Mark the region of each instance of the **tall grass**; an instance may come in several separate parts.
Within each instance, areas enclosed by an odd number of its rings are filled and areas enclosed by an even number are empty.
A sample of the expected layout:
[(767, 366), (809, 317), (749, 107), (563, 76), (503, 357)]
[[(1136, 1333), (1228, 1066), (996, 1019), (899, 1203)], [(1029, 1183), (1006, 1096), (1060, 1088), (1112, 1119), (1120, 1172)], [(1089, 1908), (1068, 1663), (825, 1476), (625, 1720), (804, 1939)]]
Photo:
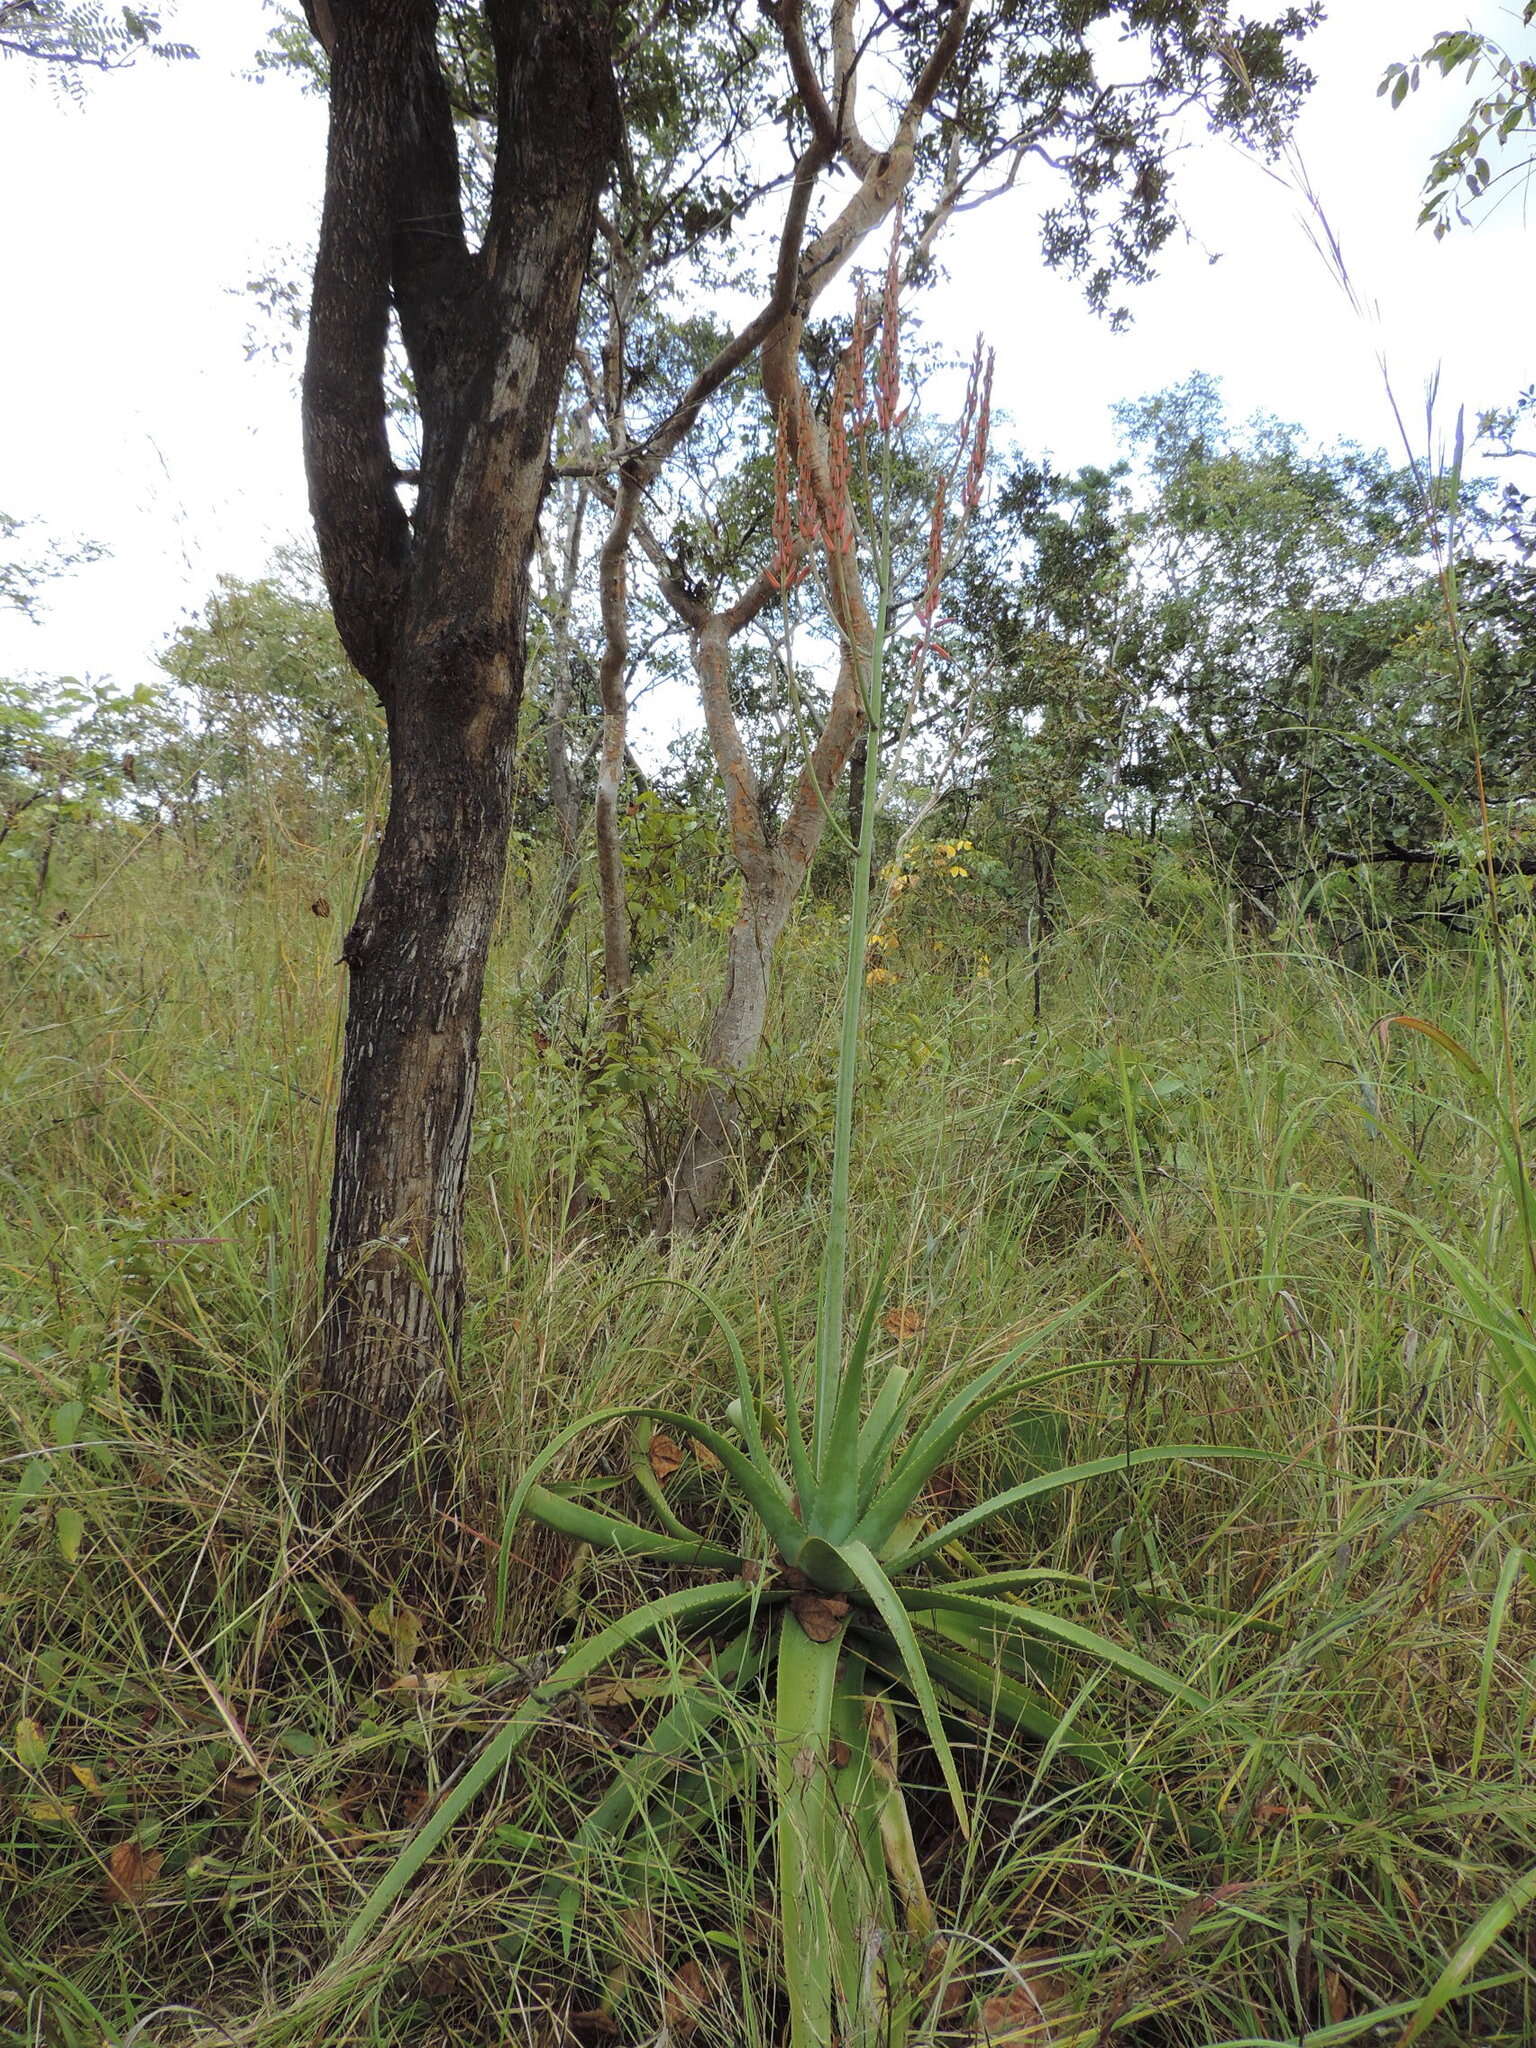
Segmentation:
[[(1300, 920), (1259, 943), (1238, 933), (1197, 871), (1168, 862), (1145, 904), (1108, 861), (1073, 880), (1072, 912), (1049, 944), (1038, 1030), (1028, 969), (978, 903), (955, 896), (870, 998), (873, 1061), (853, 1193), (866, 1244), (897, 1248), (887, 1353), (943, 1379), (1080, 1299), (1071, 1353), (1115, 1361), (998, 1426), (942, 1479), (957, 1506), (1048, 1465), (1167, 1440), (1267, 1448), (1272, 1463), (1137, 1473), (1000, 1530), (988, 1563), (1057, 1574), (1052, 1597), (1217, 1698), (1204, 1715), (1098, 1680), (1081, 1711), (1116, 1725), (1152, 1808), (973, 1718), (956, 1751), (978, 1824), (963, 1844), (915, 1722), (902, 1728), (901, 1767), (945, 1956), (917, 2022), (920, 2040), (1168, 2044), (1527, 2041), (1536, 2035), (1527, 1901), (1536, 1860), (1531, 1463), (1500, 1330), (1456, 1282), (1456, 1256), (1517, 1319), (1528, 1305), (1525, 1249), (1498, 1114), (1533, 1071), (1532, 960), (1505, 931), (1502, 990), (1476, 940), (1403, 959), (1390, 981), (1341, 966)], [(463, 1488), (420, 1546), (459, 1590), (441, 1609), (382, 1571), (354, 1528), (313, 1525), (297, 1441), (336, 1041), (337, 941), (357, 848), (297, 849), (243, 877), (162, 840), (75, 856), (12, 974), (0, 1045), (0, 1743), (0, 2040), (18, 2043), (553, 2043), (578, 2037), (767, 2044), (781, 2029), (764, 1802), (679, 1779), (673, 1818), (622, 1868), (572, 1862), (574, 1816), (649, 1725), (666, 1660), (587, 1694), (529, 1751), (419, 1890), (391, 1957), (326, 1962), (419, 1812), (572, 1634), (664, 1579), (520, 1530), (497, 1633), (495, 1533), (526, 1461), (578, 1412), (635, 1399), (683, 1404), (730, 1369), (706, 1317), (681, 1293), (621, 1287), (664, 1260), (622, 1213), (569, 1223), (584, 1073), (542, 1058), (522, 995), (538, 886), (514, 894), (493, 980), (470, 1236), (477, 1306), (463, 1365)], [(772, 1346), (775, 1316), (795, 1343), (814, 1331), (819, 1240), (810, 1162), (826, 1144), (838, 917), (809, 904), (791, 937), (757, 1120), (762, 1174), (717, 1233), (667, 1256)], [(647, 998), (668, 1030), (692, 1030), (715, 940), (682, 933)], [(695, 1459), (667, 1482), (673, 1508), (707, 1529), (717, 1482)], [(583, 1902), (568, 1944), (540, 1908), (542, 1879), (571, 1871)], [(631, 1447), (618, 1435), (579, 1454), (625, 1500)], [(1427, 1020), (1502, 1084), (1495, 1104), (1470, 1067), (1388, 1014)]]

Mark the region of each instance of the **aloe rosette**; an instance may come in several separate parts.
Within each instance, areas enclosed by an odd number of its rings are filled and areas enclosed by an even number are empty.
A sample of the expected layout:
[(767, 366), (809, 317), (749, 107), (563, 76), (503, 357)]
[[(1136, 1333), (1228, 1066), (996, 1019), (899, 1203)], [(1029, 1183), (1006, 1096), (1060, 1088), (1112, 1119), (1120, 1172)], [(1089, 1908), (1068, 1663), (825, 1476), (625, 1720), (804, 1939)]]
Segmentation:
[[(1069, 1309), (986, 1367), (931, 1390), (876, 1353), (885, 1283), (871, 1285), (850, 1340), (845, 1326), (852, 1144), (890, 616), (890, 522), (881, 514), (874, 642), (859, 659), (869, 734), (861, 831), (853, 868), (833, 1146), (814, 1357), (803, 1380), (782, 1338), (768, 1404), (732, 1322), (708, 1295), (680, 1280), (708, 1312), (729, 1356), (735, 1394), (718, 1424), (654, 1404), (622, 1404), (584, 1416), (550, 1441), (521, 1478), (506, 1519), (505, 1540), (524, 1515), (599, 1552), (644, 1560), (692, 1580), (637, 1606), (568, 1651), (451, 1786), (350, 1922), (342, 1953), (354, 1953), (476, 1798), (492, 1784), (557, 1704), (614, 1661), (661, 1641), (673, 1648), (674, 1694), (576, 1833), (570, 1870), (542, 1879), (568, 1931), (580, 1909), (582, 1858), (607, 1851), (612, 1869), (643, 1814), (647, 1855), (709, 1805), (756, 1782), (755, 1756), (770, 1749), (777, 1820), (777, 1887), (793, 2048), (899, 2042), (908, 2027), (922, 1971), (907, 1968), (937, 1936), (897, 1766), (896, 1720), (914, 1717), (931, 1748), (961, 1832), (972, 1824), (955, 1750), (958, 1730), (982, 1718), (1044, 1743), (1079, 1768), (1118, 1770), (1124, 1760), (1110, 1736), (1088, 1725), (1080, 1694), (1095, 1672), (1116, 1674), (1197, 1711), (1207, 1704), (1196, 1689), (1138, 1653), (1041, 1602), (1041, 1590), (1073, 1583), (1045, 1569), (981, 1571), (966, 1542), (990, 1524), (1071, 1488), (1195, 1458), (1243, 1456), (1229, 1448), (1186, 1444), (1114, 1453), (1034, 1477), (944, 1517), (924, 1503), (935, 1477), (980, 1419), (1090, 1365), (1029, 1366), (1030, 1357), (1078, 1311)], [(639, 1453), (634, 1469), (652, 1524), (585, 1501), (545, 1479), (582, 1434), (625, 1421), (688, 1441), (715, 1462), (734, 1515), (728, 1541), (695, 1533), (679, 1519)], [(971, 402), (954, 474), (978, 469), (985, 405)], [(944, 541), (942, 501), (936, 513), (925, 602), (930, 630)], [(894, 360), (895, 283), (889, 287), (881, 375)], [(891, 403), (880, 464), (889, 505)]]

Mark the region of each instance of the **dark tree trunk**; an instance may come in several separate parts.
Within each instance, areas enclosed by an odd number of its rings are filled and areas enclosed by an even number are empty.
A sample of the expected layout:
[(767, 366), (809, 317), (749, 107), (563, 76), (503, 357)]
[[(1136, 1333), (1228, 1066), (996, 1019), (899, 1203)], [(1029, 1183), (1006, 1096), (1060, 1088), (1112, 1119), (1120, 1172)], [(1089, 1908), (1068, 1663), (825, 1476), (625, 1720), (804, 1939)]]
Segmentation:
[(390, 718), (392, 781), (390, 812), (372, 879), (342, 953), (351, 973), (345, 1046), (336, 1125), (317, 1450), (332, 1475), (348, 1475), (410, 1440), (400, 1426), (412, 1420), (425, 1437), (439, 1437), (454, 1412), (447, 1370), (460, 1328), (464, 1295), (462, 1213), (475, 1092), (484, 973), (501, 897), (511, 816), (516, 690), (489, 691), (467, 662), (457, 693), (486, 707), (479, 720), (441, 720), (422, 712), (450, 682), (445, 655), (427, 648)]
[[(384, 1495), (395, 1487), (384, 1461), (443, 1439), (455, 1422), (452, 1381), (464, 1299), (462, 1211), (477, 1076), (480, 1002), (511, 828), (514, 745), (523, 681), (528, 573), (551, 436), (616, 122), (607, 8), (590, 0), (483, 0), (496, 57), (498, 141), (488, 233), (477, 251), (464, 240), (453, 122), (436, 50), (438, 0), (333, 0), (310, 18), (331, 51), (331, 140), (305, 381), (306, 456), (317, 534), (339, 632), (387, 711), (391, 768), (390, 810), (374, 873), (343, 951), (351, 981), (336, 1138), (314, 1442), (329, 1479), (342, 1489), (368, 1471)], [(420, 405), (423, 450), (417, 506), (409, 519), (398, 496), (387, 436), (383, 362), (391, 305), (397, 314)]]

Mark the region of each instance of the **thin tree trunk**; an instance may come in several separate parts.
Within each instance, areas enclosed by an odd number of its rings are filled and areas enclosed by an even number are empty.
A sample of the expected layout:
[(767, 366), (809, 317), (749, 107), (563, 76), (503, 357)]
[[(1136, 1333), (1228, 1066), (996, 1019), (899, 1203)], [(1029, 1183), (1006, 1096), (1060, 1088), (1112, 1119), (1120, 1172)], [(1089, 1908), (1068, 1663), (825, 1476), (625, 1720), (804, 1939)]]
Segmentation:
[(580, 894), (582, 811), (571, 770), (569, 724), (572, 702), (575, 653), (571, 633), (571, 610), (579, 564), (587, 491), (584, 483), (576, 492), (569, 519), (559, 581), (547, 563), (546, 583), (555, 606), (552, 686), (548, 717), (547, 754), (550, 797), (561, 848), (561, 862), (556, 887), (556, 908), (541, 991), (542, 1002), (551, 1004), (563, 983), (568, 939)]
[(761, 1046), (771, 991), (773, 956), (804, 877), (785, 866), (756, 897), (750, 887), (729, 938), (723, 991), (711, 1025), (705, 1058), (718, 1077), (701, 1086), (690, 1106), (688, 1136), (663, 1193), (657, 1219), (658, 1236), (690, 1235), (715, 1212), (724, 1197), (740, 1112), (735, 1082), (751, 1067)]
[(601, 552), (599, 568), (600, 605), (605, 638), (599, 673), (602, 725), (595, 799), (595, 833), (603, 934), (604, 996), (610, 1008), (622, 1004), (630, 985), (629, 921), (618, 804), (627, 753), (628, 675), (627, 571), (629, 546), (640, 504), (640, 482), (633, 473), (624, 473), (619, 480), (610, 528)]

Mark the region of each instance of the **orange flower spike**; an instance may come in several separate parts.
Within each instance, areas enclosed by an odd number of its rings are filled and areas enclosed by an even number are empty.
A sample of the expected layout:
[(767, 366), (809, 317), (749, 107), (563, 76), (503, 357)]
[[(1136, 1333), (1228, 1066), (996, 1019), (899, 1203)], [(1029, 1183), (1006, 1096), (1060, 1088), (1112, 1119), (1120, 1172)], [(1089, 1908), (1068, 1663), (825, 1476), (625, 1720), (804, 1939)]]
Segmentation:
[(834, 384), (828, 430), (828, 460), (832, 527), (827, 536), (829, 547), (837, 552), (851, 556), (855, 548), (850, 489), (850, 465), (847, 432), (850, 378), (847, 363), (839, 364)]
[(983, 376), (983, 338), (978, 335), (969, 371), (963, 411), (957, 439), (955, 462), (956, 466), (967, 458), (976, 421)]
[(881, 322), (881, 337), (876, 379), (876, 416), (882, 432), (888, 435), (898, 422), (900, 399), (899, 332), (899, 304), (901, 237), (904, 207), (904, 195), (898, 201), (894, 212)]
[(871, 338), (871, 321), (868, 297), (864, 279), (860, 277), (857, 287), (854, 321), (846, 360), (850, 367), (850, 389), (849, 410), (854, 433), (862, 433), (869, 423), (869, 396), (867, 380), (867, 360)]
[(963, 496), (964, 507), (969, 513), (979, 506), (984, 478), (990, 422), (990, 408), (995, 352), (989, 349), (987, 356)]
[(820, 506), (811, 454), (811, 438), (815, 420), (810, 404), (802, 393), (799, 398), (796, 496), (797, 494), (800, 540), (808, 550), (819, 537), (821, 529)]
[(946, 505), (946, 483), (941, 480), (936, 493), (931, 518), (924, 596), (917, 608), (917, 617), (925, 629), (925, 644), (930, 638), (938, 609), (944, 564), (944, 532)]

